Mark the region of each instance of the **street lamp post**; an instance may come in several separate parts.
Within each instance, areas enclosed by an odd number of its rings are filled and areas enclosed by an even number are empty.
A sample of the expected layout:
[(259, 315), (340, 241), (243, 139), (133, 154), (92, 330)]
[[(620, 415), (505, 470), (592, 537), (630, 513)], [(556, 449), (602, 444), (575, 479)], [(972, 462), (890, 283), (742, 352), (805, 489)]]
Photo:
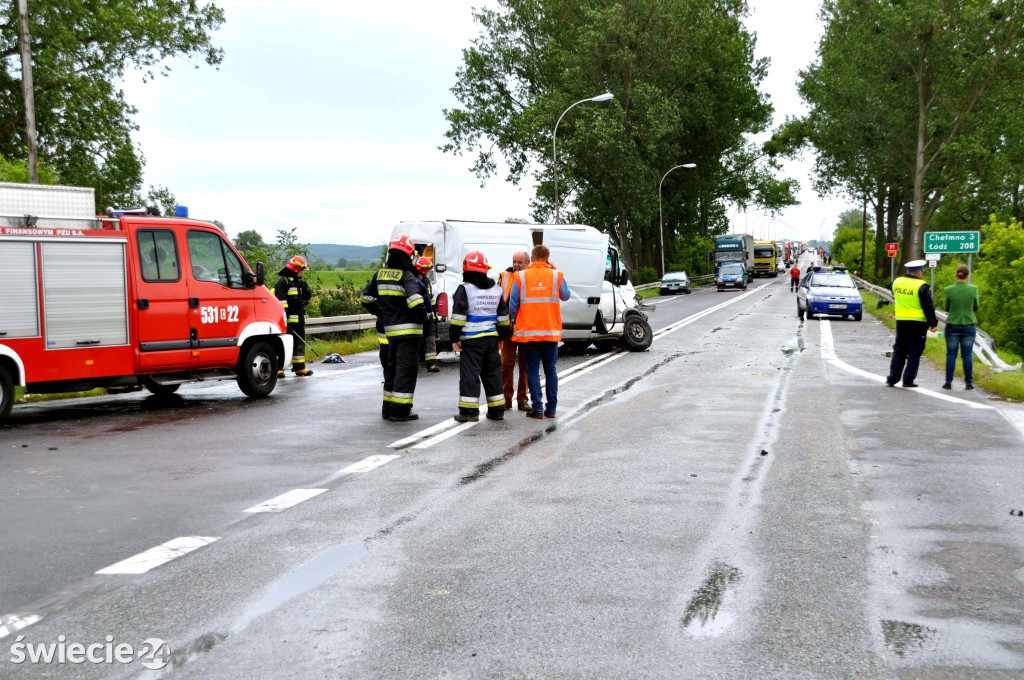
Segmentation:
[(557, 142), (557, 128), (563, 117), (573, 108), (581, 103), (590, 102), (602, 102), (614, 99), (614, 94), (607, 92), (600, 95), (575, 102), (563, 112), (556, 123), (553, 135), (553, 162), (554, 184), (554, 193), (556, 213), (556, 217), (555, 224), (560, 223), (560, 206), (558, 194)]
[(665, 267), (665, 258), (663, 224), (662, 197), (662, 188), (665, 178), (673, 171), (680, 168), (684, 168), (691, 169), (696, 167), (696, 163), (687, 163), (675, 166), (667, 171), (663, 176), (659, 185), (659, 225), (661, 252), (661, 275), (663, 278), (666, 272)]

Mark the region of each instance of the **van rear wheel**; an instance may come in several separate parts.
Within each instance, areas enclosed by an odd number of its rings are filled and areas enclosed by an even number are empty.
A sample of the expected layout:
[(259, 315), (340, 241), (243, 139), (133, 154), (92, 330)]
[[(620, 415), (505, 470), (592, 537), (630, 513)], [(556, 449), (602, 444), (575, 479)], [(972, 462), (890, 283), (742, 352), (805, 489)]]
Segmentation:
[(14, 400), (14, 388), (13, 381), (6, 369), (0, 366), (0, 420), (5, 419), (10, 413), (12, 409)]
[(653, 341), (653, 332), (649, 324), (643, 317), (632, 315), (626, 318), (623, 330), (623, 340), (627, 348), (631, 351), (645, 351), (650, 347)]
[(237, 367), (237, 382), (242, 392), (248, 396), (260, 398), (268, 396), (275, 388), (277, 380), (276, 354), (268, 343), (261, 341), (252, 344), (244, 352)]

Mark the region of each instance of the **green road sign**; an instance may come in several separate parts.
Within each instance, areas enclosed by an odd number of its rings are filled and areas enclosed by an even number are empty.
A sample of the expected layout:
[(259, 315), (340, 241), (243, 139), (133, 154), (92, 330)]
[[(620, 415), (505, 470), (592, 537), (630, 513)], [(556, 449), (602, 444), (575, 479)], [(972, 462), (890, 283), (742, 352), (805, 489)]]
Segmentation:
[(924, 237), (924, 253), (975, 253), (980, 251), (980, 231), (952, 231), (948, 232), (925, 232)]

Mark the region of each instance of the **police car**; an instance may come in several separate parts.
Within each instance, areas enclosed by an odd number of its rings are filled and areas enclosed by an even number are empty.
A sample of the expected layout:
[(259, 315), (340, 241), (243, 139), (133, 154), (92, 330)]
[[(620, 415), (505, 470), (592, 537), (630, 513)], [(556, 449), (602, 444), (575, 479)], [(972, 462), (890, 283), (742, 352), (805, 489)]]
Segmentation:
[(797, 307), (798, 317), (802, 320), (805, 316), (812, 317), (816, 315), (832, 315), (852, 318), (856, 321), (861, 321), (863, 312), (863, 301), (853, 278), (843, 268), (829, 269), (816, 267), (801, 280), (797, 293)]

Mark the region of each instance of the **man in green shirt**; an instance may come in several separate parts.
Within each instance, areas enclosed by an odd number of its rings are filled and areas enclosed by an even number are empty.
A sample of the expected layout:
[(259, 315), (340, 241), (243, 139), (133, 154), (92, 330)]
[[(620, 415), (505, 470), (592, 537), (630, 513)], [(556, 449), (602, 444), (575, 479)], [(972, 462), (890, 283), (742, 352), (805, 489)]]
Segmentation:
[(956, 282), (944, 289), (945, 309), (948, 313), (945, 329), (945, 335), (947, 350), (945, 383), (941, 386), (947, 390), (951, 388), (958, 350), (961, 356), (965, 380), (965, 389), (973, 390), (973, 360), (972, 356), (973, 346), (976, 336), (976, 312), (979, 307), (979, 295), (977, 287), (966, 282), (970, 272), (967, 266), (959, 265), (956, 271)]

